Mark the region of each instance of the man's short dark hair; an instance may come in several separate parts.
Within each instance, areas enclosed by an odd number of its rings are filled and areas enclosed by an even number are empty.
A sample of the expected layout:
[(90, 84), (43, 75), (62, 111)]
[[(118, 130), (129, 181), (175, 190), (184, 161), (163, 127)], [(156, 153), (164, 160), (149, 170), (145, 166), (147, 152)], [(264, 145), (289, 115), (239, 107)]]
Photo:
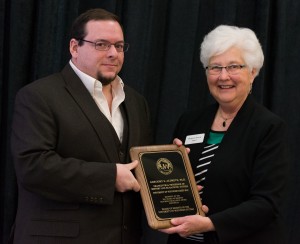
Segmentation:
[(97, 9), (90, 9), (83, 13), (75, 19), (71, 28), (70, 34), (70, 38), (73, 38), (79, 41), (77, 44), (81, 46), (83, 43), (81, 40), (85, 38), (86, 34), (86, 27), (85, 29), (87, 22), (88, 22), (92, 20), (110, 20), (118, 22), (123, 30), (120, 20), (118, 16), (112, 13), (100, 8), (95, 8)]

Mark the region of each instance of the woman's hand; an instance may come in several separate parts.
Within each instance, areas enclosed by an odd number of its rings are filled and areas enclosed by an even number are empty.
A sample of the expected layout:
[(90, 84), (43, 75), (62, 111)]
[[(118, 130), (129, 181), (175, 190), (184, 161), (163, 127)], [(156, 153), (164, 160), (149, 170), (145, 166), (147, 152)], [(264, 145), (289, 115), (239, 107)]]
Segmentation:
[[(183, 145), (182, 141), (180, 139), (176, 138), (173, 140), (173, 144), (177, 145), (179, 147)], [(190, 151), (190, 148), (185, 147), (187, 148), (186, 149), (187, 153), (191, 152)]]
[[(203, 204), (201, 208), (202, 210), (206, 215), (209, 211), (209, 210), (208, 206), (204, 205)], [(197, 185), (197, 188), (199, 192), (203, 189), (203, 186), (199, 185)]]
[(160, 231), (167, 234), (172, 234), (176, 233), (180, 235), (182, 237), (186, 237), (194, 234), (206, 232), (210, 231), (214, 231), (215, 229), (213, 224), (209, 217), (205, 217), (198, 215), (190, 215), (188, 216), (171, 219), (171, 224), (174, 226), (166, 229), (162, 229), (158, 230)]

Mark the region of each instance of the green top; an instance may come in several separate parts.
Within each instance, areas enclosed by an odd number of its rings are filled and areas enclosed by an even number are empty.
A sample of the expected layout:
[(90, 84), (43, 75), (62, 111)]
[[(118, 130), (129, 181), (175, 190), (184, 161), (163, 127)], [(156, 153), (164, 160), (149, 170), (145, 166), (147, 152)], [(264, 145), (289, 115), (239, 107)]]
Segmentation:
[(223, 131), (210, 131), (208, 141), (207, 139), (207, 144), (220, 144), (225, 134), (225, 132)]

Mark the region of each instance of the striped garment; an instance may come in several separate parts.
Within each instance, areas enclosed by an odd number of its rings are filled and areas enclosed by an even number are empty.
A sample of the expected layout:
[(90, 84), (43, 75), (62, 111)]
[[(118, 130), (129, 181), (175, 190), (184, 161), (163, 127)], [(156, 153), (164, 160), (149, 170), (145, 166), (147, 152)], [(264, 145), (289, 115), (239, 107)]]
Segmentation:
[[(205, 177), (216, 151), (218, 149), (219, 145), (221, 142), (225, 133), (223, 132), (215, 132), (211, 131), (206, 145), (204, 148), (203, 152), (201, 154), (198, 165), (196, 167), (195, 174), (195, 178), (197, 185), (199, 185), (203, 186), (202, 190), (199, 193), (201, 199), (201, 193), (202, 195), (204, 189)], [(204, 234), (202, 233), (198, 233), (200, 234), (196, 234), (186, 237), (186, 239), (201, 243), (202, 242), (204, 242)]]

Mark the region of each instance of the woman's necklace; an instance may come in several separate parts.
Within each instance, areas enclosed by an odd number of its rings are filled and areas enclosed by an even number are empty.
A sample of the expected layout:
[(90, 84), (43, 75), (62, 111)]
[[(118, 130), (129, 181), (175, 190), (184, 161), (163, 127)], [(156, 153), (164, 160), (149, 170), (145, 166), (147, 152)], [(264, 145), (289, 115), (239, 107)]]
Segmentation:
[(225, 129), (227, 120), (230, 120), (234, 119), (235, 115), (233, 117), (227, 118), (223, 117), (220, 109), (219, 112), (220, 116), (223, 120), (222, 125)]

